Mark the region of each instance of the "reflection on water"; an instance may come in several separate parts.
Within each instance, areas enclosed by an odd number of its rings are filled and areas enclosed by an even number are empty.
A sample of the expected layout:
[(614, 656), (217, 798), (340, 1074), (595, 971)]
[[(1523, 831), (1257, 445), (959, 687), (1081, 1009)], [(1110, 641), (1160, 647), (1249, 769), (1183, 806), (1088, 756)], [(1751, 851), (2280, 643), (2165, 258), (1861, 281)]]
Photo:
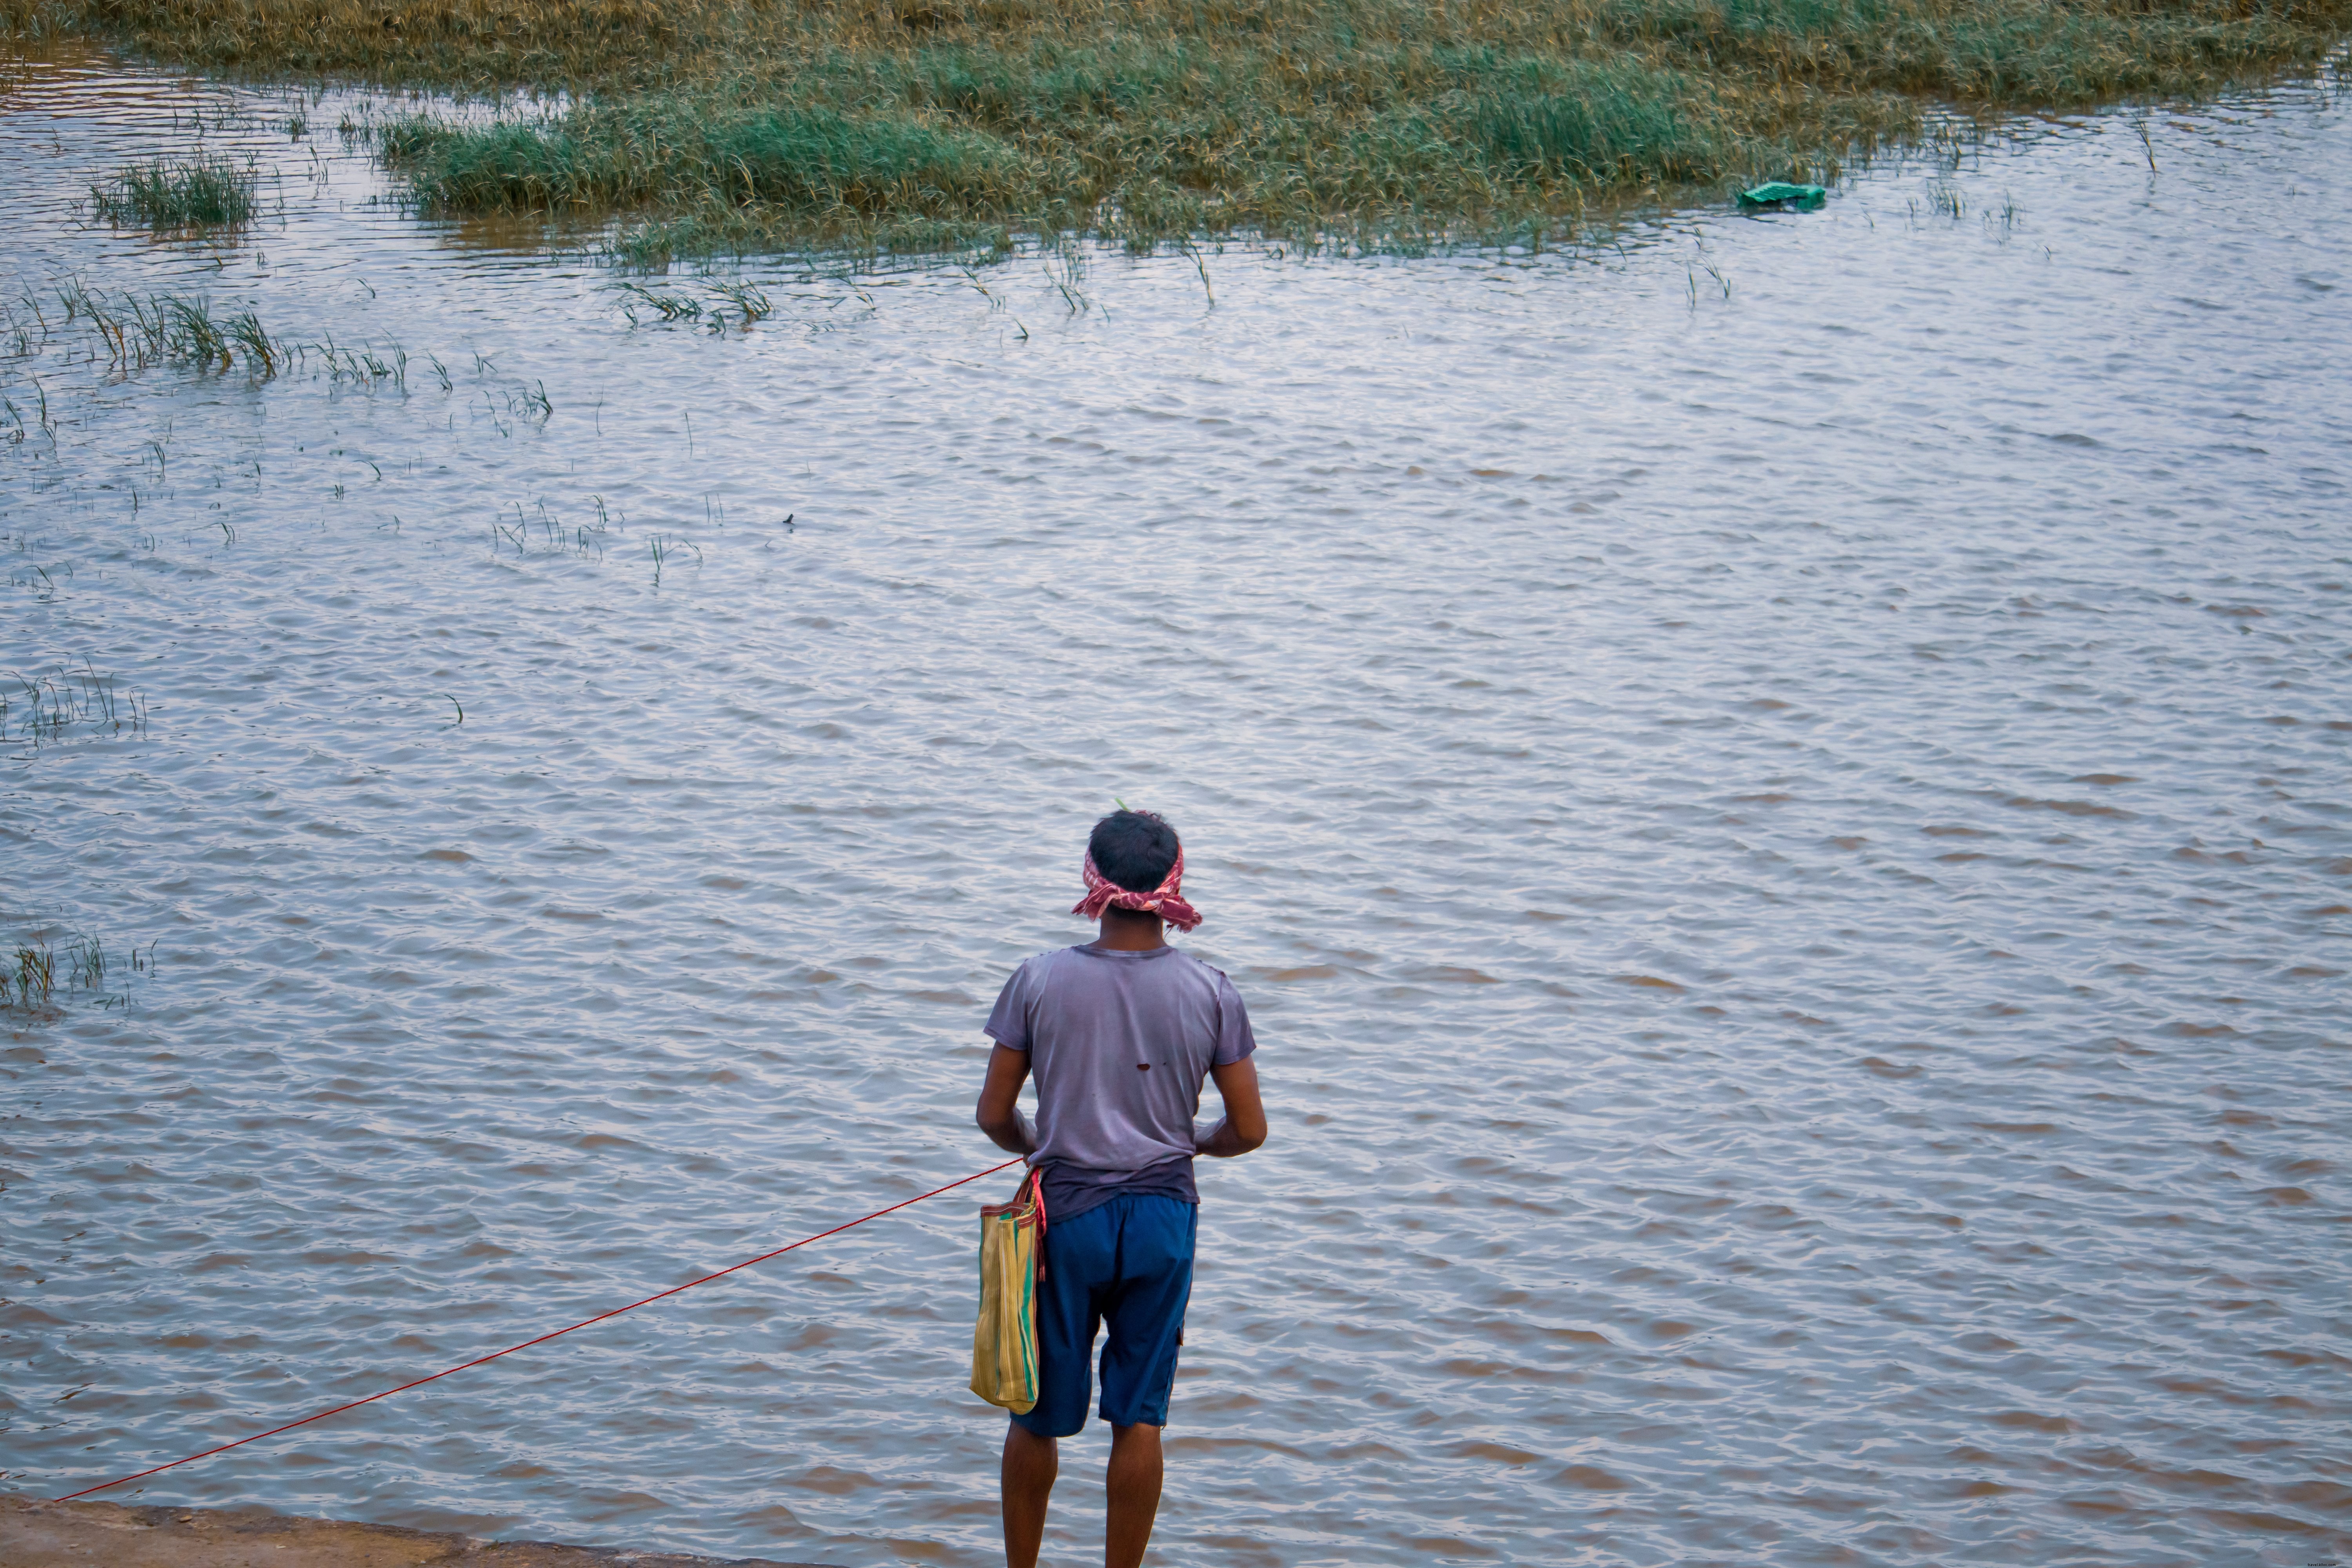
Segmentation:
[[(1811, 216), (1676, 218), (1591, 258), (1324, 262), (1241, 250), (1184, 258), (877, 273), (748, 267), (773, 315), (676, 322), (582, 261), (485, 249), (398, 212), (322, 98), (296, 139), (276, 98), (68, 58), (15, 67), (0, 110), (9, 276), (248, 304), (289, 340), (407, 354), (404, 379), (109, 372), (68, 322), (0, 374), (26, 422), (0, 461), (7, 668), (108, 677), (146, 703), (144, 727), (10, 725), (0, 822), (9, 919), (155, 948), (156, 968), (8, 1023), (1, 1205), (5, 1484), (48, 1495), (212, 1444), (578, 1317), (988, 1163), (970, 1118), (985, 1003), (1019, 956), (1068, 940), (1083, 826), (1118, 794), (1186, 828), (1207, 955), (1252, 998), (1277, 1128), (1265, 1153), (1203, 1173), (1203, 1248), (1161, 1538), (1169, 1563), (2309, 1562), (2352, 1548), (2345, 974), (2352, 917), (2346, 214), (2352, 121), (2306, 89), (2156, 120), (2056, 124), (1958, 170), (1885, 167)], [(590, 1333), (149, 1483), (142, 1496), (851, 1564), (992, 1560), (996, 1417), (963, 1393), (972, 1230), (961, 1194)], [(218, 243), (83, 226), (89, 182), (196, 137), (259, 163), (267, 218)], [(1100, 1436), (1077, 1443), (1049, 1554), (1090, 1559)]]

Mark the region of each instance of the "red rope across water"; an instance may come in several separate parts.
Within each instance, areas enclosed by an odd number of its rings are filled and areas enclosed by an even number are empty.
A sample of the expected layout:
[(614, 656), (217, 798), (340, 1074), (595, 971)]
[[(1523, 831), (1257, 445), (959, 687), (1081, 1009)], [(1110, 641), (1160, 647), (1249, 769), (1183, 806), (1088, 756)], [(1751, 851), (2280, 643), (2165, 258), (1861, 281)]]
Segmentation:
[(1017, 1157), (914, 1197), (659, 1293), (446, 1370), (252, 1436), (54, 1500), (59, 1502), (74, 1500), (302, 1426), (524, 1350), (717, 1279), (988, 1176), (1022, 1162)]

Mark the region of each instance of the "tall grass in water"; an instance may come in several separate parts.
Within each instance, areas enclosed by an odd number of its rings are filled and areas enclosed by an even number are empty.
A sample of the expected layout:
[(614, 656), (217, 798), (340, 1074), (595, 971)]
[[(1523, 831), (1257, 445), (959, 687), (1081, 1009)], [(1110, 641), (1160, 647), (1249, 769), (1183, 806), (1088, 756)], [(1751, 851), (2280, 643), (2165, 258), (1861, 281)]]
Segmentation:
[[(274, 375), (293, 354), (287, 345), (268, 332), (251, 309), (222, 313), (208, 300), (168, 294), (112, 296), (90, 289), (79, 278), (68, 278), (56, 287), (55, 298), (66, 326), (79, 326), (96, 337), (112, 368), (135, 369), (156, 363), (176, 363), (202, 369), (229, 370), (241, 359), (252, 374)], [(13, 306), (0, 305), (5, 320), (29, 341), (28, 321), (39, 326), (45, 341), (52, 334), (44, 300), (28, 292)]]
[(1571, 225), (1589, 205), (1773, 176), (1821, 176), (1886, 141), (1920, 135), (1928, 102), (1978, 109), (2079, 106), (2123, 96), (2196, 97), (2266, 69), (2320, 59), (2352, 23), (2352, 0), (0, 0), (0, 21), (20, 32), (89, 31), (194, 63), (343, 73), (474, 92), (500, 84), (566, 90), (562, 107), (537, 116), (412, 118), (383, 128), (383, 150), (427, 207), (634, 220), (636, 253), (809, 241), (917, 247), (973, 244), (1013, 231), (1101, 234), (1139, 245), (1234, 230), (1396, 242)]
[[(49, 293), (28, 291), (0, 303), (0, 351), (26, 358), (78, 330), (92, 360), (103, 358), (112, 370), (137, 370), (162, 363), (225, 374), (240, 366), (260, 380), (302, 368), (332, 383), (405, 390), (409, 355), (396, 344), (348, 346), (331, 342), (289, 342), (272, 333), (250, 307), (231, 310), (202, 298), (166, 294), (106, 293), (72, 276), (57, 283)], [(542, 391), (523, 396), (525, 410), (543, 419), (551, 410)], [(445, 390), (450, 389), (446, 370), (441, 372)]]
[(0, 1005), (5, 1005), (13, 983), (16, 1006), (27, 1010), (47, 1007), (56, 985), (56, 954), (45, 942), (31, 944), (20, 941), (13, 944), (6, 967), (0, 970)]
[(91, 185), (93, 205), (100, 216), (119, 226), (142, 226), (158, 230), (235, 226), (249, 221), (255, 211), (255, 177), (251, 171), (220, 158), (203, 157), (180, 163), (155, 162), (121, 170), (110, 183)]
[(665, 95), (612, 104), (590, 103), (553, 122), (461, 127), (425, 117), (383, 126), (380, 145), (429, 206), (457, 210), (558, 210), (704, 203), (814, 213), (993, 211), (1018, 183), (1017, 154), (995, 138), (911, 120), (852, 118), (829, 109), (720, 108)]
[(55, 1017), (54, 1002), (59, 991), (92, 993), (104, 1006), (127, 1006), (131, 998), (127, 988), (109, 995), (109, 986), (126, 987), (132, 977), (152, 973), (156, 949), (131, 947), (126, 955), (111, 952), (98, 935), (69, 935), (61, 949), (53, 945), (47, 934), (37, 932), (10, 936), (0, 947), (0, 1007)]
[(58, 740), (71, 731), (142, 735), (148, 727), (148, 706), (142, 691), (121, 692), (116, 676), (100, 674), (86, 658), (79, 671), (68, 667), (33, 678), (12, 672), (13, 691), (0, 685), (0, 741), (15, 738), (35, 743)]

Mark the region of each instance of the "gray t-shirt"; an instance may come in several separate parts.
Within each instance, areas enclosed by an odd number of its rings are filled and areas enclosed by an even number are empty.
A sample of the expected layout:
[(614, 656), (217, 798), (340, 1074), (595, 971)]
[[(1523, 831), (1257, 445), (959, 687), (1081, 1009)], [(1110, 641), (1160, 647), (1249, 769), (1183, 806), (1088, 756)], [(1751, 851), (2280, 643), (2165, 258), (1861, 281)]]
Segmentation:
[(1194, 1120), (1208, 1071), (1249, 1057), (1256, 1047), (1243, 1002), (1225, 974), (1171, 946), (1131, 952), (1085, 944), (1037, 955), (1021, 964), (1007, 982), (984, 1028), (1001, 1046), (1028, 1053), (1038, 1098), (1036, 1166), (1045, 1173), (1048, 1220), (1073, 1217), (1124, 1191), (1150, 1191), (1197, 1202), (1191, 1176)]

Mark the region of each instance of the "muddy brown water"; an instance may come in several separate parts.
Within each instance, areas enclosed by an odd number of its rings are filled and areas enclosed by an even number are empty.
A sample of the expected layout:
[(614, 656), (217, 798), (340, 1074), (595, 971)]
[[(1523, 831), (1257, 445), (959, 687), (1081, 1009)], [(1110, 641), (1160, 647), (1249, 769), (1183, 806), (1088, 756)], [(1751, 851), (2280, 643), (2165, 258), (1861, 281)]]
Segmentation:
[[(84, 702), (44, 730), (12, 683), (0, 819), (8, 934), (109, 944), (102, 981), (9, 1017), (0, 1078), (0, 1486), (52, 1496), (368, 1393), (747, 1256), (989, 1163), (970, 1121), (986, 1004), (1020, 956), (1069, 940), (1083, 828), (1115, 795), (1167, 811), (1187, 833), (1203, 953), (1255, 1007), (1276, 1133), (1261, 1155), (1203, 1170), (1203, 1239), (1159, 1542), (1168, 1563), (2304, 1563), (2352, 1553), (2352, 117), (2325, 88), (2024, 127), (1958, 164), (1885, 163), (1811, 216), (1678, 215), (1591, 254), (1336, 261), (1231, 247), (1192, 259), (1028, 256), (992, 269), (743, 267), (775, 310), (748, 330), (672, 322), (594, 262), (405, 215), (338, 123), (367, 100), (298, 99), (68, 56), (11, 63), (0, 96), (5, 271), (54, 325), (5, 362), (0, 663)], [(112, 1494), (582, 1542), (864, 1564), (992, 1561), (998, 1419), (966, 1394), (973, 1200), (961, 1194), (542, 1350)], [(278, 375), (111, 370), (54, 301), (62, 280), (202, 298), (361, 357)], [(89, 222), (88, 182), (194, 141), (258, 161), (265, 216), (240, 237), (158, 239)], [(1092, 1558), (1100, 1429), (1074, 1443), (1048, 1554)], [(111, 679), (120, 730), (68, 674)], [(682, 272), (650, 286), (711, 305), (713, 282)]]

